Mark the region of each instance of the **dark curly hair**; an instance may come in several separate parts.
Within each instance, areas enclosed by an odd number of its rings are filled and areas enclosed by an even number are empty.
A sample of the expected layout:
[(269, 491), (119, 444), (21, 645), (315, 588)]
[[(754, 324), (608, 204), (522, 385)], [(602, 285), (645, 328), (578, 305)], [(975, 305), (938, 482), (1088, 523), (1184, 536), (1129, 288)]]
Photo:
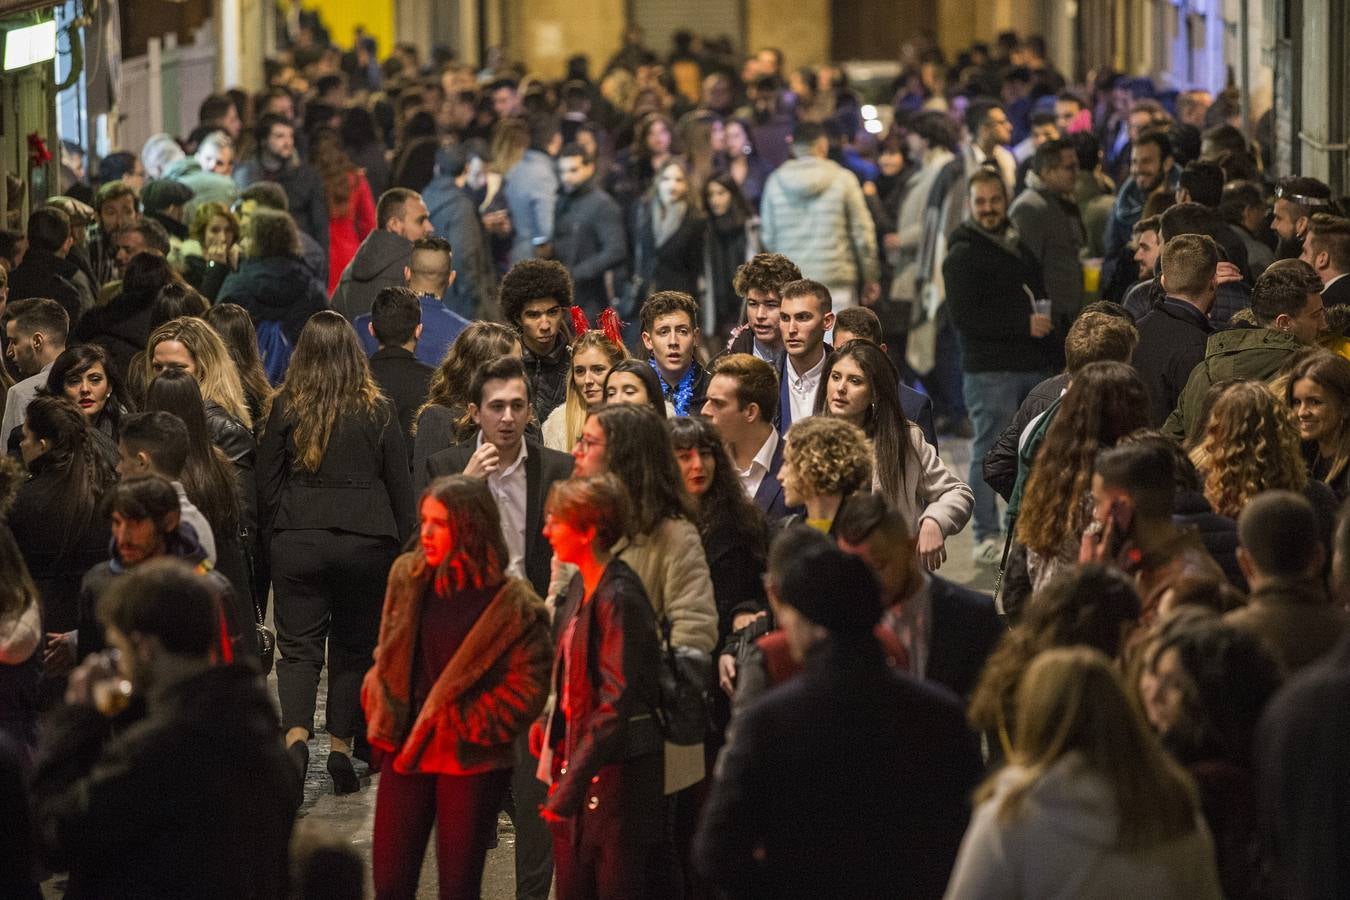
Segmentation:
[(665, 422), (676, 453), (691, 449), (709, 452), (714, 460), (713, 472), (708, 490), (703, 497), (693, 500), (698, 512), (696, 523), (705, 543), (716, 537), (734, 537), (737, 544), (752, 559), (762, 560), (767, 557), (769, 537), (767, 524), (762, 513), (746, 494), (716, 428), (709, 421), (694, 417), (678, 417)]
[(570, 307), (573, 302), (573, 287), (571, 277), (567, 269), (559, 262), (552, 260), (533, 259), (520, 261), (508, 271), (501, 281), (499, 291), (499, 302), (502, 315), (508, 324), (518, 327), (524, 308), (530, 301), (548, 298), (555, 299), (562, 307)]
[(781, 288), (789, 282), (800, 280), (803, 276), (798, 266), (785, 256), (777, 253), (759, 253), (738, 268), (733, 279), (733, 290), (738, 297), (745, 298), (750, 290), (755, 289), (774, 295), (781, 295)]

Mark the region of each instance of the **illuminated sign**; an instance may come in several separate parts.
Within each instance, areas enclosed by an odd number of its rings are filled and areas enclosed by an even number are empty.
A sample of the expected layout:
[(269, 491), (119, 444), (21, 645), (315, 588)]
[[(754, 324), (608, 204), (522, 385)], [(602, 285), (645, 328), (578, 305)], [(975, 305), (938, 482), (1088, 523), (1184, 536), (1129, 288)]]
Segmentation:
[(5, 71), (11, 71), (54, 59), (56, 52), (56, 22), (53, 20), (9, 31), (4, 35), (4, 54), (3, 67)]

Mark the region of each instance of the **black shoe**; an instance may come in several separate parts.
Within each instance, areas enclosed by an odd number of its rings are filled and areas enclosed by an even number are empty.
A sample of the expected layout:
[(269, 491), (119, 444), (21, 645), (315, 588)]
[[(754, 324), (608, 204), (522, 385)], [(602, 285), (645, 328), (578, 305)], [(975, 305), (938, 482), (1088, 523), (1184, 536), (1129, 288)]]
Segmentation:
[(350, 756), (339, 752), (330, 752), (327, 761), (327, 770), (333, 780), (335, 794), (340, 795), (358, 792), (361, 786), (353, 766)]
[(302, 781), (305, 779), (307, 773), (309, 758), (309, 751), (307, 742), (303, 741), (298, 741), (287, 747), (287, 753), (295, 767)]

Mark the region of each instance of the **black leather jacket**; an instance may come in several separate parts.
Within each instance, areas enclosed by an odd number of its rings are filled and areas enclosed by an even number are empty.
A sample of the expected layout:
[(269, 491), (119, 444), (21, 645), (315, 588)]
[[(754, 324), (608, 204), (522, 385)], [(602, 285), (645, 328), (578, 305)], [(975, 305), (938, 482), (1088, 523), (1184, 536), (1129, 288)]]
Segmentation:
[[(609, 563), (591, 599), (582, 605), (578, 579), (555, 620), (560, 633), (553, 677), (559, 701), (553, 713), (550, 737), (555, 758), (555, 782), (548, 806), (561, 816), (577, 816), (588, 796), (594, 799), (590, 809), (611, 805), (598, 799), (617, 779), (598, 779), (603, 768), (663, 750), (663, 739), (654, 713), (659, 701), (658, 674), (661, 663), (655, 616), (639, 577), (627, 564), (616, 558)], [(571, 633), (569, 666), (564, 666), (563, 640), (571, 617), (578, 619)], [(569, 714), (561, 710), (565, 690)]]

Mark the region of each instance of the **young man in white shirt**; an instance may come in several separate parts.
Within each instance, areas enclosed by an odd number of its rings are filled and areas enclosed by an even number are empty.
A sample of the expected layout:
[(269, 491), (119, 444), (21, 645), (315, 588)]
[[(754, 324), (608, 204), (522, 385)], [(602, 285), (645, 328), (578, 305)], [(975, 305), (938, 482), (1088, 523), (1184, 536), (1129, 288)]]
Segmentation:
[(808, 279), (802, 279), (783, 286), (780, 307), (780, 328), (786, 352), (785, 362), (780, 371), (781, 378), (778, 426), (780, 433), (785, 433), (792, 423), (811, 416), (817, 391), (830, 348), (825, 342), (825, 336), (834, 328), (831, 294), (825, 285)]

